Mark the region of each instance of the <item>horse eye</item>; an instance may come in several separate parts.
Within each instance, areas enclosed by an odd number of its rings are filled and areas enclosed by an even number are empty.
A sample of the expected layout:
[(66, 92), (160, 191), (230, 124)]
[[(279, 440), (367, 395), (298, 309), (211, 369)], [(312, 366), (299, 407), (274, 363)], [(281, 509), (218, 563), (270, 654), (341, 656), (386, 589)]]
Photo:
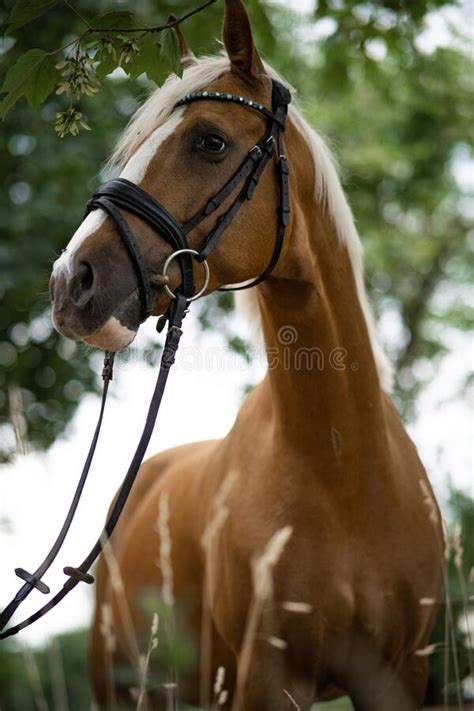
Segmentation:
[(227, 145), (224, 139), (218, 135), (214, 134), (210, 134), (202, 139), (200, 147), (204, 150), (211, 153), (222, 153), (225, 149)]

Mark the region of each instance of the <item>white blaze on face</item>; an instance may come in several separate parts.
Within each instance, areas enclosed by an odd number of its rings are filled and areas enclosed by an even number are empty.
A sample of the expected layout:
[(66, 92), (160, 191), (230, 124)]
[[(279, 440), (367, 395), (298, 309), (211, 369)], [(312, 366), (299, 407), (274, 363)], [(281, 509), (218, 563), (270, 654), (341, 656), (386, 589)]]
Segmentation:
[(175, 111), (168, 121), (154, 131), (133, 155), (125, 166), (120, 176), (121, 177), (138, 184), (143, 180), (151, 160), (155, 156), (157, 151), (161, 145), (167, 138), (173, 134), (182, 119), (184, 111), (184, 106)]
[[(183, 117), (184, 107), (175, 111), (168, 121), (154, 131), (144, 142), (129, 160), (119, 176), (138, 185), (143, 179), (150, 163), (160, 146), (176, 129)], [(94, 210), (83, 221), (71, 239), (66, 249), (54, 263), (53, 274), (63, 270), (70, 272), (75, 254), (87, 237), (94, 233), (102, 224), (108, 216), (101, 210)]]
[(96, 231), (106, 219), (106, 214), (100, 210), (95, 210), (87, 215), (87, 216), (74, 234), (66, 249), (54, 263), (53, 274), (58, 271), (65, 270), (70, 273), (73, 257), (76, 252), (88, 236)]

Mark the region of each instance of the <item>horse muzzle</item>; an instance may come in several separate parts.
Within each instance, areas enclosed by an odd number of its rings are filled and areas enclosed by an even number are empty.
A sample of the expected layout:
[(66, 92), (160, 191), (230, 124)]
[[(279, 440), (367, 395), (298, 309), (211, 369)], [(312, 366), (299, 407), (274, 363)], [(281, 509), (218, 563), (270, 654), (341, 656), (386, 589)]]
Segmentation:
[(125, 274), (123, 281), (120, 274), (109, 274), (109, 279), (105, 282), (104, 277), (91, 261), (82, 261), (75, 266), (68, 268), (64, 265), (58, 264), (54, 269), (50, 281), (50, 295), (53, 309), (52, 314), (53, 324), (59, 333), (74, 340), (81, 340), (96, 347), (114, 351), (124, 348), (134, 340), (140, 324), (140, 303), (134, 282), (129, 284)]

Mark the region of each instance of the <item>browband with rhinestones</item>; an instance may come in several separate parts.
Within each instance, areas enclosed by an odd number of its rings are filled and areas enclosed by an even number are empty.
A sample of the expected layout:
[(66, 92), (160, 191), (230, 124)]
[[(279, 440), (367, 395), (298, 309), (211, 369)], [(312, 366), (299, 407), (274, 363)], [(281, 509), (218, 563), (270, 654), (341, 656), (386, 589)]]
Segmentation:
[(277, 116), (260, 103), (250, 99), (229, 93), (208, 91), (203, 91), (201, 92), (193, 92), (186, 95), (176, 104), (176, 107), (182, 106), (197, 100), (216, 99), (236, 103), (258, 111), (264, 115), (267, 118), (278, 123), (284, 131), (285, 126), (284, 122)]

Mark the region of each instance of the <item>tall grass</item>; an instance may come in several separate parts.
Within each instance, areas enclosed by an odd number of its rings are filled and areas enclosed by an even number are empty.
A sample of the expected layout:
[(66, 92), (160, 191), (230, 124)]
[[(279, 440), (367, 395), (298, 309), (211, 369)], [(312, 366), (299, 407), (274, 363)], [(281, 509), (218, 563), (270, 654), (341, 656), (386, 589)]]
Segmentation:
[[(164, 641), (172, 645), (177, 638), (176, 606), (172, 560), (173, 545), (170, 527), (170, 505), (168, 493), (163, 492), (160, 498), (155, 526), (157, 537), (157, 563), (161, 579), (160, 596), (163, 607), (151, 614), (148, 640), (144, 649), (140, 648), (119, 565), (109, 541), (105, 546), (103, 559), (107, 568), (110, 585), (118, 602), (113, 608), (106, 602), (100, 610), (100, 631), (103, 637), (107, 686), (107, 711), (117, 711), (121, 708), (116, 696), (116, 674), (113, 660), (117, 649), (117, 627), (118, 622), (126, 643), (128, 660), (135, 673), (136, 683), (130, 685), (131, 706), (137, 711), (154, 711), (148, 694), (161, 691), (165, 697), (167, 711), (176, 711), (187, 708), (181, 704), (178, 670), (174, 660), (169, 661), (165, 681), (157, 684), (152, 670), (162, 659), (153, 657)], [(267, 611), (280, 609), (296, 615), (310, 614), (313, 610), (311, 605), (297, 601), (274, 602), (273, 574), (292, 535), (292, 527), (286, 526), (274, 533), (260, 555), (253, 560), (251, 566), (253, 593), (247, 616), (238, 667), (235, 693), (232, 699), (225, 684), (228, 671), (222, 667), (212, 670), (212, 592), (208, 575), (204, 575), (201, 629), (200, 672), (201, 709), (208, 711), (239, 711), (252, 668), (255, 645), (264, 642), (277, 654), (287, 648), (287, 641), (274, 635), (271, 626), (265, 623)], [(473, 595), (469, 592), (474, 579), (465, 575), (462, 533), (458, 525), (440, 535), (440, 514), (428, 487), (422, 481), (420, 485), (421, 495), (443, 556), (444, 600), (423, 596), (419, 602), (426, 607), (442, 604), (444, 608), (445, 639), (441, 644), (431, 643), (415, 652), (419, 656), (444, 655), (444, 709), (450, 708), (451, 691), (454, 691), (457, 710), (464, 709), (463, 703), (456, 622), (453, 605), (456, 601), (450, 591), (448, 564), (454, 565), (461, 590), (462, 618), (465, 630), (469, 669), (472, 676), (472, 609)], [(75, 707), (73, 699), (68, 699), (61, 649), (54, 639), (49, 650), (49, 673), (53, 689), (51, 706), (46, 698), (35, 654), (26, 646), (22, 650), (24, 665), (37, 711), (86, 711)], [(229, 515), (228, 500), (237, 475), (231, 473), (223, 482), (212, 505), (208, 523), (201, 540), (203, 555), (210, 553)], [(286, 689), (280, 679), (274, 678), (278, 694), (286, 700), (288, 709), (300, 708), (290, 689)], [(450, 681), (451, 670), (454, 676), (454, 685)]]
[(22, 646), (21, 650), (24, 660), (24, 664), (26, 671), (27, 678), (30, 684), (38, 711), (49, 711), (49, 706), (45, 697), (35, 656), (28, 646)]
[[(205, 564), (203, 582), (200, 651), (200, 704), (202, 708), (209, 708), (209, 692), (212, 670), (212, 629), (210, 580), (208, 566)], [(229, 510), (227, 504), (228, 497), (237, 479), (237, 473), (232, 471), (227, 474), (217, 492), (211, 506), (211, 515), (202, 535), (201, 544), (206, 562), (208, 559), (208, 555), (229, 515)]]

